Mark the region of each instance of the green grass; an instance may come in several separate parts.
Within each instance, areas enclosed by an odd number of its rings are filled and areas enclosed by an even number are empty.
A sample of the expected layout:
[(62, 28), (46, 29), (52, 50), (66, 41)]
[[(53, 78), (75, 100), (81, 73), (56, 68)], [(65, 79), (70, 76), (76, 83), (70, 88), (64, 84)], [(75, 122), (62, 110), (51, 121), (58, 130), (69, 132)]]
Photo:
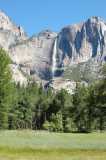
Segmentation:
[(25, 130), (23, 131), (0, 131), (0, 160), (106, 160), (106, 133), (102, 133), (82, 134), (78, 134), (62, 133), (58, 133), (38, 132)]

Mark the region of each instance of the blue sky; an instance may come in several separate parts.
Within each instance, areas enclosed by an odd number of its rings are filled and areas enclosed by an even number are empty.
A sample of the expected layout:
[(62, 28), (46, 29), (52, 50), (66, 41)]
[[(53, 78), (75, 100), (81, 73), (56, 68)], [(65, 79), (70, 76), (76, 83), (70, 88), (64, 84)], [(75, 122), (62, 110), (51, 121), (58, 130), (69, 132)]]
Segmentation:
[(31, 35), (34, 33), (37, 33), (45, 29), (50, 29), (58, 32), (62, 27), (67, 25), (70, 24), (77, 23), (85, 20), (89, 17), (94, 16), (99, 16), (105, 19), (106, 19), (106, 0), (0, 0), (0, 9), (6, 12), (17, 25), (21, 25), (28, 34)]

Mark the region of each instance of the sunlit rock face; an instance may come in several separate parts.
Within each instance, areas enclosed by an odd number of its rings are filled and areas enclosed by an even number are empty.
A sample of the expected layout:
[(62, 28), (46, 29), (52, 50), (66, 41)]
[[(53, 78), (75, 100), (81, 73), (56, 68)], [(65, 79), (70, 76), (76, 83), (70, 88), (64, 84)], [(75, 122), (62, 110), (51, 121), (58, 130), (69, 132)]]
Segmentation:
[(6, 14), (2, 11), (0, 11), (0, 30), (11, 32), (9, 31), (13, 32), (11, 33), (20, 38), (20, 40), (23, 39), (21, 40), (26, 39), (26, 35), (22, 27), (20, 26), (17, 27)]
[(17, 64), (21, 66), (22, 69), (26, 70), (26, 74), (28, 71), (29, 76), (34, 76), (38, 75), (41, 79), (48, 80), (49, 80), (51, 76), (52, 62), (52, 51), (54, 43), (54, 40), (57, 34), (49, 31), (45, 31), (41, 33), (37, 36), (34, 36), (27, 40), (22, 43), (20, 43), (11, 47), (9, 51), (10, 51), (12, 60)]
[(10, 56), (10, 57), (13, 61), (13, 65), (12, 63), (11, 67), (13, 78), (16, 81), (14, 82), (26, 83), (27, 80), (26, 79), (23, 74), (22, 74), (18, 68), (18, 65), (14, 63), (14, 60), (12, 58), (12, 53), (10, 52), (10, 48), (11, 48), (15, 45), (19, 43), (22, 43), (23, 41), (28, 39), (27, 35), (26, 34), (22, 28), (22, 27), (19, 26), (17, 27), (6, 14), (2, 11), (0, 11), (0, 47), (5, 49)]
[[(17, 27), (4, 12), (0, 11), (0, 47), (4, 48), (8, 53), (12, 61), (11, 67), (14, 81), (22, 83), (21, 84), (25, 83), (26, 84), (29, 79), (36, 81), (40, 83), (43, 82), (43, 84), (48, 83), (52, 79), (53, 79), (52, 83), (55, 83), (57, 77), (64, 78), (61, 84), (63, 85), (68, 83), (73, 84), (75, 83), (70, 83), (78, 80), (71, 79), (71, 82), (67, 81), (65, 84), (65, 78), (64, 74), (67, 75), (67, 69), (71, 71), (72, 67), (71, 66), (75, 65), (79, 69), (77, 65), (81, 64), (81, 70), (85, 71), (86, 66), (97, 68), (95, 64), (101, 65), (102, 62), (106, 60), (106, 22), (98, 17), (92, 17), (85, 22), (64, 27), (58, 34), (49, 30), (45, 30), (36, 35), (31, 36), (33, 37), (28, 37), (20, 25)], [(76, 74), (76, 70), (75, 72), (74, 74)], [(68, 78), (70, 78), (70, 74)]]

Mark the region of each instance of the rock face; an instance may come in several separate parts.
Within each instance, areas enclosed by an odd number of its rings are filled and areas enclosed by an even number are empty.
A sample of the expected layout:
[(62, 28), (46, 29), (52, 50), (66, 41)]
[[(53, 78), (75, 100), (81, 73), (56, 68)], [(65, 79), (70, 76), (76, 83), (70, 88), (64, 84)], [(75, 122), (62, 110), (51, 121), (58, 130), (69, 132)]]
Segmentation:
[(11, 45), (15, 44), (20, 41), (22, 41), (26, 39), (27, 39), (27, 37), (23, 29), (21, 28), (23, 27), (18, 26), (18, 27), (14, 24), (12, 22), (8, 16), (6, 16), (4, 12), (0, 11), (0, 45), (7, 50), (8, 50), (8, 49)]
[(86, 21), (86, 22), (81, 24), (68, 26), (62, 29), (58, 36), (58, 47), (57, 51), (58, 57), (61, 56), (61, 58), (58, 58), (62, 61), (59, 63), (63, 63), (64, 66), (69, 65), (73, 63), (78, 63), (85, 62), (91, 58), (95, 57), (98, 59), (104, 60), (103, 59), (106, 54), (106, 24), (101, 18), (97, 17), (91, 17), (91, 18)]
[(36, 75), (42, 79), (47, 80), (49, 80), (51, 76), (52, 58), (52, 52), (55, 36), (56, 38), (56, 33), (54, 33), (49, 31), (45, 31), (41, 33), (37, 36), (34, 36), (27, 40), (22, 43), (17, 44), (11, 47), (9, 51), (10, 53), (10, 55), (14, 63), (19, 65), (23, 71), (24, 72), (30, 76), (36, 76)]
[[(57, 82), (56, 77), (61, 78), (62, 86), (69, 86), (71, 82), (73, 83), (77, 81), (73, 77), (71, 73), (73, 72), (73, 68), (77, 67), (76, 71), (81, 69), (81, 73), (87, 72), (87, 66), (91, 66), (88, 68), (97, 68), (94, 66), (100, 66), (106, 59), (106, 22), (98, 17), (92, 17), (83, 23), (72, 25), (65, 27), (58, 33), (53, 32), (49, 30), (45, 30), (41, 32), (37, 35), (31, 36), (33, 37), (28, 37), (24, 31), (20, 26), (17, 27), (4, 12), (0, 11), (0, 46), (4, 48), (8, 53), (12, 61), (11, 67), (13, 75), (13, 79), (17, 82), (20, 82), (21, 84), (26, 83), (28, 79), (34, 80), (38, 82), (43, 82), (43, 84), (48, 83), (51, 79), (55, 79), (53, 80), (54, 85), (55, 87)], [(76, 72), (74, 72), (74, 76), (79, 74)], [(66, 80), (66, 76), (64, 76), (68, 74), (68, 80)], [(61, 88), (65, 88), (60, 85), (59, 86)], [(89, 71), (92, 72), (92, 70)], [(82, 66), (80, 67), (77, 66)], [(70, 82), (69, 81), (70, 78)]]

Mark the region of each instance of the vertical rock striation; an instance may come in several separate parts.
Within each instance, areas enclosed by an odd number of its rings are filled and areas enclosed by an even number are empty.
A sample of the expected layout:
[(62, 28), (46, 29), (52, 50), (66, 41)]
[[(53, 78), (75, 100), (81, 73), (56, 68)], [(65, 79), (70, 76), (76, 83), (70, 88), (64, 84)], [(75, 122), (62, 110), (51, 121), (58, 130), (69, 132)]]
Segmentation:
[(66, 70), (70, 71), (75, 66), (80, 66), (81, 63), (81, 70), (87, 72), (85, 68), (94, 66), (96, 68), (97, 65), (101, 65), (106, 59), (106, 22), (99, 17), (91, 17), (85, 22), (64, 27), (58, 34), (49, 30), (45, 30), (41, 32), (37, 35), (31, 36), (33, 37), (28, 37), (24, 31), (21, 26), (16, 26), (4, 12), (0, 11), (0, 47), (2, 47), (8, 51), (9, 55), (12, 60), (11, 66), (13, 74), (13, 79), (17, 82), (26, 83), (27, 79), (31, 79), (40, 82), (44, 82), (44, 84), (51, 80), (51, 78), (55, 79), (57, 76), (61, 78)]

